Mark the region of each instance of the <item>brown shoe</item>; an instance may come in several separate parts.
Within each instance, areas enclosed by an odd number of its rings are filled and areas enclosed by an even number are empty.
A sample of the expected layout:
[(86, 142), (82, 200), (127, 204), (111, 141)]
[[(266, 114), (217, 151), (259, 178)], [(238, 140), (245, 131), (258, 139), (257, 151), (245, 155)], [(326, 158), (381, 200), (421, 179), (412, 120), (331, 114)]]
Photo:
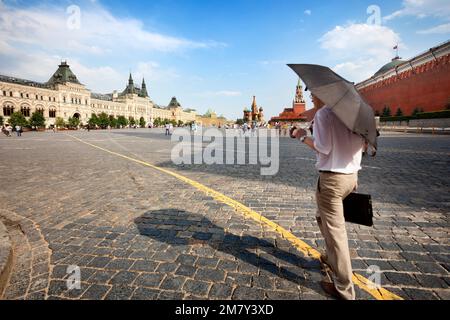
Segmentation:
[(335, 287), (333, 283), (328, 282), (324, 281), (321, 281), (320, 284), (323, 290), (329, 295), (338, 300), (344, 300), (342, 296), (340, 294)]

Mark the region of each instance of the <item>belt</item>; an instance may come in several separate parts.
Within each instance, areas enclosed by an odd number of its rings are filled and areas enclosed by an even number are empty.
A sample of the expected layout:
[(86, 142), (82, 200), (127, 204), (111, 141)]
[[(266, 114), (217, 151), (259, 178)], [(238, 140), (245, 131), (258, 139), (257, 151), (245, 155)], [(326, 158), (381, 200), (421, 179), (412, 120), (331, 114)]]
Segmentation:
[(351, 175), (353, 174), (339, 173), (340, 172), (325, 171), (320, 170), (319, 173), (333, 174), (340, 175)]

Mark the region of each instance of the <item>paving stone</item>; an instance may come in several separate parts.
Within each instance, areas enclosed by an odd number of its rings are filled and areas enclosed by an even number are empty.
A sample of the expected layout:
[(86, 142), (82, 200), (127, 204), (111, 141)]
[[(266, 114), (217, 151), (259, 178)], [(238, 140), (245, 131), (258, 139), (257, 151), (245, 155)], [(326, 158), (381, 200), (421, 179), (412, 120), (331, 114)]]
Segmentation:
[(104, 268), (111, 260), (111, 258), (107, 257), (100, 256), (95, 258), (88, 264), (88, 267), (100, 268)]
[(187, 265), (180, 265), (176, 271), (175, 272), (176, 275), (180, 275), (188, 277), (193, 277), (196, 272), (198, 268)]
[(140, 274), (136, 272), (124, 271), (120, 271), (115, 275), (113, 276), (109, 282), (111, 283), (109, 284), (119, 285), (124, 284), (128, 284), (132, 283), (138, 276)]
[(269, 291), (267, 294), (269, 300), (299, 300), (300, 298), (300, 293), (287, 292), (279, 291)]
[(225, 280), (225, 272), (221, 270), (213, 269), (204, 269), (202, 268), (198, 269), (193, 279), (205, 281), (220, 282)]
[(135, 260), (123, 259), (115, 259), (111, 261), (105, 266), (106, 269), (119, 270), (128, 270), (135, 262)]
[(220, 284), (214, 283), (216, 284), (213, 284), (209, 293), (209, 298), (218, 299), (230, 299), (232, 295), (233, 289), (228, 285)]
[(160, 289), (165, 290), (170, 290), (177, 291), (181, 289), (186, 280), (186, 277), (182, 276), (167, 276), (161, 284), (160, 287)]
[(412, 300), (436, 300), (437, 298), (433, 292), (432, 291), (417, 289), (407, 288), (405, 288), (403, 289)]
[(81, 297), (81, 299), (90, 300), (102, 300), (106, 294), (110, 289), (110, 286), (101, 285), (97, 284), (93, 284), (87, 289)]
[(438, 276), (428, 275), (423, 275), (417, 274), (415, 276), (418, 281), (423, 287), (430, 288), (448, 288), (448, 284), (442, 278)]
[(238, 286), (234, 291), (232, 298), (234, 300), (264, 300), (265, 297), (264, 290), (260, 289), (246, 287), (242, 287)]
[(140, 287), (138, 287), (134, 292), (131, 298), (133, 300), (155, 300), (157, 299), (160, 292), (159, 290), (146, 288)]
[(156, 273), (144, 273), (137, 277), (137, 278), (134, 283), (134, 285), (138, 286), (151, 287), (158, 288), (163, 279), (165, 275), (164, 274)]
[(440, 264), (434, 263), (418, 262), (416, 263), (415, 264), (417, 268), (417, 269), (424, 273), (431, 274), (439, 274), (444, 275), (448, 273), (446, 271)]
[(408, 274), (403, 273), (385, 272), (384, 274), (392, 284), (399, 285), (418, 286), (418, 283), (416, 279), (412, 276)]
[(170, 273), (175, 271), (178, 267), (178, 265), (174, 263), (160, 263), (156, 270), (156, 272), (161, 273)]
[(191, 294), (199, 296), (206, 296), (208, 293), (209, 289), (211, 285), (210, 283), (196, 280), (192, 280), (188, 279), (185, 283), (183, 287), (183, 292), (186, 292), (187, 294)]
[(137, 288), (124, 285), (114, 285), (108, 293), (105, 298), (105, 300), (129, 300), (133, 294), (133, 292)]
[(135, 271), (152, 272), (156, 271), (156, 267), (157, 268), (159, 264), (158, 263), (145, 260), (137, 260), (130, 268), (131, 271)]

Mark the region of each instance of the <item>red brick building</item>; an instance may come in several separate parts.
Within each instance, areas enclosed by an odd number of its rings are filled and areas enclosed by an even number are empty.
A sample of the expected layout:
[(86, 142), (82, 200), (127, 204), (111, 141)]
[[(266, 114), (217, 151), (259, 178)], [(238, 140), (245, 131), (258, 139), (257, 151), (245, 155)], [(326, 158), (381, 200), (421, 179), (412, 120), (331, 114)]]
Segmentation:
[(397, 57), (383, 67), (372, 77), (356, 85), (357, 88), (367, 101), (374, 109), (377, 114), (382, 114), (383, 109), (388, 106), (391, 111), (394, 116), (399, 108), (404, 115), (410, 116), (415, 109), (422, 109), (426, 112), (437, 111), (445, 109), (450, 102), (450, 40), (421, 54), (409, 60), (405, 61)]
[(303, 96), (303, 90), (300, 79), (299, 80), (296, 89), (295, 97), (294, 98), (292, 108), (285, 108), (283, 112), (278, 115), (278, 117), (274, 117), (268, 122), (273, 125), (277, 123), (281, 124), (281, 125), (285, 124), (289, 124), (295, 122), (307, 121), (307, 118), (303, 115), (306, 110), (306, 105)]

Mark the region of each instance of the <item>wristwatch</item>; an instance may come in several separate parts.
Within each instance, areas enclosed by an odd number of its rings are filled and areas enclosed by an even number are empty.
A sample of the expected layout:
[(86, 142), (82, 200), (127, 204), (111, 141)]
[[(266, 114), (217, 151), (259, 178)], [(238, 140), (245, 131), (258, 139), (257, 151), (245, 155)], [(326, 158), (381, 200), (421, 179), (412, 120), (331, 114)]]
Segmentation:
[(304, 136), (300, 138), (300, 140), (303, 144), (304, 142), (307, 137), (308, 136)]

